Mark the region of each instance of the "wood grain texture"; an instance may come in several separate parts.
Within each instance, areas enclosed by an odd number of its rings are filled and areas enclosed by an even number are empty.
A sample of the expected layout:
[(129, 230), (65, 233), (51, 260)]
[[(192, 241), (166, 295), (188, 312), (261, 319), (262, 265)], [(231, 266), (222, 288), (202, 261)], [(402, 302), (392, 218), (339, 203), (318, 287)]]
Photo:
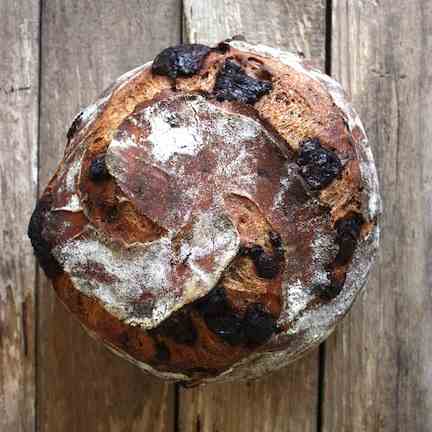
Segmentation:
[[(0, 243), (0, 432), (35, 431), (35, 401), (39, 431), (175, 431), (190, 432), (271, 431), (373, 432), (377, 431), (426, 432), (432, 431), (432, 323), (431, 319), (432, 259), (432, 148), (430, 144), (432, 109), (432, 5), (430, 0), (333, 0), (332, 71), (352, 96), (366, 126), (378, 165), (384, 201), (381, 250), (369, 286), (350, 314), (326, 344), (324, 384), (322, 391), (322, 423), (318, 425), (318, 358), (317, 351), (289, 367), (260, 380), (246, 383), (212, 385), (192, 390), (180, 389), (179, 425), (174, 424), (174, 390), (119, 359), (90, 339), (56, 299), (49, 283), (39, 274), (38, 350), (35, 359), (35, 288), (36, 274), (33, 255), (25, 232), (36, 194), (38, 175), (39, 0), (0, 0), (0, 154), (0, 203)], [(91, 101), (119, 74), (153, 57), (163, 47), (180, 42), (180, 0), (146, 1), (90, 1), (44, 0), (43, 4), (40, 134), (40, 184), (43, 188), (62, 155), (66, 131), (74, 114)], [(299, 50), (324, 67), (325, 1), (289, 0), (184, 0), (184, 35), (187, 40), (211, 43), (242, 32), (248, 40)], [(37, 365), (37, 402), (35, 398), (35, 361)]]
[(317, 425), (317, 401), (318, 387), (317, 376), (319, 365), (316, 350), (288, 367), (275, 372), (266, 377), (254, 381), (225, 384), (211, 384), (194, 389), (181, 389), (179, 403), (179, 431), (207, 432), (256, 431), (262, 432), (297, 431), (316, 431)]
[[(179, 424), (181, 432), (217, 432), (227, 432), (243, 430), (264, 432), (317, 431), (318, 382), (319, 361), (317, 350), (295, 364), (261, 379), (247, 383), (239, 383), (210, 385), (194, 389), (179, 389)], [(184, 0), (184, 40), (190, 42), (201, 42), (213, 44), (236, 34), (243, 34), (249, 42), (263, 43), (288, 49), (301, 51), (314, 58), (317, 65), (324, 67), (325, 39), (325, 4), (321, 1), (269, 1), (264, 4), (258, 0), (248, 1)]]
[(378, 163), (384, 204), (381, 247), (378, 261), (367, 291), (358, 301), (353, 311), (327, 344), (323, 408), (323, 431), (397, 431), (424, 432), (432, 430), (432, 294), (432, 177), (431, 173), (432, 151), (430, 140), (432, 129), (432, 67), (430, 60), (432, 53), (432, 3), (428, 0), (392, 0), (368, 1), (334, 0), (333, 5), (332, 72), (351, 94), (365, 124)]
[(26, 0), (21, 1), (1, 0), (0, 5), (0, 112), (0, 271), (0, 431), (21, 432), (34, 430), (35, 392), (35, 264), (31, 247), (26, 235), (26, 227), (30, 217), (37, 187), (37, 158), (38, 86), (39, 54), (38, 50), (39, 30), (39, 10), (37, 2)]
[(266, 44), (273, 46), (302, 52), (309, 58), (314, 60), (317, 66), (323, 66), (325, 57), (324, 39), (325, 35), (325, 14), (326, 0), (305, 1), (285, 0), (269, 0), (264, 2), (260, 0), (184, 0), (183, 16), (183, 31), (185, 40), (196, 41), (203, 43), (213, 44), (232, 36), (242, 34), (249, 42)]
[[(43, 1), (42, 16), (42, 80), (40, 162), (40, 184), (44, 187), (62, 156), (66, 132), (74, 115), (83, 107), (92, 102), (96, 96), (120, 74), (153, 58), (163, 47), (180, 42), (181, 23), (180, 12), (181, 6), (178, 0), (120, 2), (116, 0), (71, 2), (67, 0)], [(38, 352), (38, 431), (68, 432), (125, 431), (172, 431), (174, 427), (174, 388), (146, 375), (137, 368), (110, 353), (90, 338), (57, 300), (49, 283), (41, 279), (39, 299)]]

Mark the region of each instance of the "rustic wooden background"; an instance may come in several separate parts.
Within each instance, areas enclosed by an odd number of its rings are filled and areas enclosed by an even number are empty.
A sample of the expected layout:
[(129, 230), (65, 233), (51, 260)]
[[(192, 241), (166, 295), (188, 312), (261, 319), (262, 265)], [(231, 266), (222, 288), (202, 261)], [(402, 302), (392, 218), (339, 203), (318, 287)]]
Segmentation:
[[(432, 0), (182, 0), (0, 0), (0, 432), (85, 432), (176, 432), (345, 432), (432, 432)], [(42, 190), (62, 154), (66, 130), (74, 114), (96, 97), (118, 75), (154, 57), (164, 47), (184, 41), (213, 42), (241, 33), (250, 40), (302, 51), (324, 69), (342, 81), (365, 122), (379, 168), (384, 204), (381, 251), (367, 291), (358, 301), (347, 319), (321, 348), (295, 364), (261, 380), (249, 383), (214, 385), (189, 391), (151, 379), (92, 341), (60, 305), (43, 275), (36, 267), (25, 231), (37, 194)]]

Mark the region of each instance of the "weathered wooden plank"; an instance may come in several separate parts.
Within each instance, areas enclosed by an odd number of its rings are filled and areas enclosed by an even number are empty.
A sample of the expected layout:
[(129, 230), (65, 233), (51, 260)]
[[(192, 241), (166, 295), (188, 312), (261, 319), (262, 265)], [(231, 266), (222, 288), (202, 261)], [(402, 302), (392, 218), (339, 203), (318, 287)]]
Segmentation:
[(36, 279), (34, 258), (26, 233), (26, 226), (30, 217), (37, 187), (37, 145), (39, 61), (39, 2), (28, 0), (21, 1), (3, 0), (0, 4), (0, 111), (0, 282), (0, 430), (14, 432), (33, 431), (35, 424), (35, 286)]
[(432, 149), (430, 142), (432, 130), (432, 67), (430, 60), (432, 53), (432, 3), (428, 0), (394, 0), (368, 1), (334, 0), (332, 50), (333, 75), (340, 78), (351, 95), (363, 118), (378, 162), (384, 203), (384, 213), (382, 219), (382, 242), (378, 262), (366, 293), (358, 302), (352, 313), (327, 344), (323, 413), (323, 431), (397, 431), (424, 432), (432, 430), (432, 375), (431, 371), (432, 347), (431, 295), (432, 279), (432, 179), (431, 175)]
[[(239, 383), (212, 385), (195, 389), (180, 389), (179, 422), (181, 431), (221, 431), (226, 432), (243, 430), (264, 432), (293, 431), (315, 431), (317, 426), (318, 384), (319, 361), (317, 350), (303, 359), (289, 367), (257, 381), (246, 383)], [(210, 0), (184, 0), (184, 40), (192, 42), (202, 42), (212, 44), (236, 34), (243, 34), (248, 41), (265, 43), (271, 45), (304, 52), (307, 56), (312, 56), (319, 66), (324, 67), (325, 49), (325, 1), (316, 1), (272, 0), (264, 3), (259, 0), (248, 1)]]
[(325, 58), (325, 16), (326, 0), (313, 1), (277, 0), (271, 0), (264, 2), (257, 0), (184, 0), (183, 16), (183, 31), (185, 40), (196, 41), (211, 44), (239, 34), (244, 35), (249, 42), (261, 43), (302, 52), (309, 58), (315, 61), (317, 65), (323, 67)]
[(318, 355), (314, 352), (288, 367), (259, 380), (227, 384), (212, 384), (195, 389), (180, 389), (179, 422), (181, 431), (203, 432), (208, 431), (214, 432), (247, 431), (272, 432), (287, 431), (316, 431), (318, 385), (317, 381), (318, 363)]
[[(119, 2), (115, 0), (71, 2), (67, 0), (52, 0), (43, 2), (42, 19), (42, 78), (40, 163), (41, 185), (45, 185), (62, 155), (66, 131), (74, 114), (89, 103), (120, 74), (150, 59), (164, 46), (179, 43), (181, 36), (181, 5), (178, 0), (167, 0), (162, 2), (144, 1)], [(45, 279), (41, 279), (39, 305), (38, 394), (38, 422), (40, 431), (172, 431), (174, 427), (174, 387), (146, 376), (137, 368), (116, 357), (88, 337), (77, 323), (56, 299), (52, 289)]]

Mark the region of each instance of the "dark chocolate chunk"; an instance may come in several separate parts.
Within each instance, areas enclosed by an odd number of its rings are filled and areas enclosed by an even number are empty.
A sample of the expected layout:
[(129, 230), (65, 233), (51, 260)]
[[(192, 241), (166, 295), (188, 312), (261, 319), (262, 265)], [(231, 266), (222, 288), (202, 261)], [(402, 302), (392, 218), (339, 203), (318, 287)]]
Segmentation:
[(250, 250), (249, 254), (254, 262), (256, 271), (258, 276), (265, 279), (271, 279), (277, 276), (280, 271), (280, 261), (278, 257), (274, 255), (267, 254), (261, 246), (255, 244)]
[(271, 314), (267, 312), (261, 304), (256, 303), (249, 306), (245, 314), (243, 324), (246, 337), (250, 345), (258, 345), (267, 341), (276, 330), (276, 320)]
[(155, 343), (155, 351), (156, 349), (155, 357), (157, 361), (164, 362), (168, 362), (170, 359), (170, 352), (168, 348), (165, 343), (158, 341), (156, 342)]
[(339, 247), (339, 251), (335, 259), (335, 265), (345, 265), (349, 263), (355, 251), (360, 233), (363, 220), (361, 216), (356, 214), (356, 215), (346, 218), (337, 221), (335, 226), (336, 228), (336, 241)]
[(67, 133), (67, 138), (68, 140), (72, 139), (76, 132), (77, 132), (81, 125), (82, 117), (83, 113), (81, 111), (75, 118), (72, 123)]
[(167, 76), (174, 79), (178, 76), (191, 76), (197, 73), (201, 68), (205, 58), (211, 50), (209, 47), (199, 44), (184, 44), (173, 47), (165, 48), (155, 59), (152, 66), (152, 71), (154, 74)]
[(243, 324), (243, 320), (238, 316), (233, 313), (221, 316), (217, 316), (211, 315), (204, 317), (207, 327), (226, 342), (231, 345), (238, 345), (242, 344), (246, 342)]
[(241, 245), (240, 245), (238, 253), (239, 256), (249, 256), (250, 250), (250, 248), (243, 244)]
[[(244, 344), (254, 346), (265, 342), (276, 331), (276, 326), (274, 318), (265, 310), (261, 304), (254, 304), (249, 306), (243, 318), (232, 308), (227, 299), (225, 291), (222, 287), (216, 287), (208, 295), (196, 303), (198, 311), (201, 313), (206, 324), (209, 329), (224, 341), (233, 346)], [(259, 245), (255, 248), (258, 252)]]
[(306, 182), (312, 189), (319, 190), (329, 185), (340, 173), (342, 169), (342, 164), (338, 156), (333, 152), (322, 147), (318, 139), (311, 139), (302, 143), (297, 163), (300, 167), (300, 174)]
[(346, 235), (349, 235), (355, 238), (359, 237), (361, 230), (361, 226), (364, 222), (362, 216), (358, 214), (354, 214), (349, 217), (341, 219), (336, 222), (335, 226), (337, 233), (338, 237)]
[(198, 336), (197, 331), (190, 316), (186, 313), (181, 311), (173, 314), (164, 321), (157, 327), (148, 332), (161, 335), (170, 338), (179, 344), (193, 345), (196, 341)]
[(247, 75), (243, 69), (238, 64), (231, 60), (226, 60), (222, 68), (218, 73), (214, 89), (214, 93), (218, 101), (222, 101), (226, 100), (231, 101), (236, 101), (247, 104), (254, 104), (264, 95), (272, 90), (272, 83), (268, 81), (259, 80)]
[(109, 178), (110, 176), (109, 172), (106, 165), (105, 159), (105, 155), (100, 155), (91, 162), (89, 173), (89, 176), (92, 181), (97, 182), (105, 180)]
[(336, 231), (336, 236), (335, 240), (339, 248), (338, 252), (334, 260), (329, 266), (328, 270), (329, 274), (329, 282), (325, 284), (320, 284), (314, 287), (315, 293), (324, 301), (330, 301), (338, 296), (344, 285), (346, 277), (346, 273), (341, 269), (337, 267), (349, 264), (355, 251), (361, 230), (361, 225), (365, 222), (360, 214), (351, 214), (351, 215), (337, 221), (335, 225)]
[(232, 345), (237, 345), (244, 342), (244, 334), (242, 326), (242, 319), (236, 315), (228, 301), (224, 287), (217, 286), (211, 290), (209, 294), (195, 302), (195, 305), (198, 311), (203, 317), (208, 328), (226, 342)]
[(339, 248), (338, 254), (335, 259), (335, 265), (345, 265), (349, 263), (354, 253), (357, 244), (357, 240), (349, 235), (340, 238), (338, 242)]
[(51, 248), (49, 244), (43, 236), (43, 226), (46, 214), (50, 208), (50, 201), (44, 198), (42, 198), (37, 204), (35, 209), (31, 217), (28, 228), (28, 235), (34, 250), (34, 253), (41, 267), (48, 278), (52, 279), (62, 272), (62, 268), (51, 253)]
[(226, 295), (225, 289), (220, 286), (215, 286), (207, 295), (200, 299), (195, 302), (195, 306), (202, 315), (221, 315), (226, 314), (231, 312), (231, 308), (228, 302)]

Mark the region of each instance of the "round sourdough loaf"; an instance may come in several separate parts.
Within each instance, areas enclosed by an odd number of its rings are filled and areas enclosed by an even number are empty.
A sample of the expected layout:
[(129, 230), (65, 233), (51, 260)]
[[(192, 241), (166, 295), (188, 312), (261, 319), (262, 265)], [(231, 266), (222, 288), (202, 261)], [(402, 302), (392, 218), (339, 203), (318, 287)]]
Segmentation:
[(338, 83), (295, 54), (230, 39), (212, 48), (197, 44), (166, 48), (153, 61), (124, 74), (95, 102), (77, 116), (68, 132), (64, 157), (38, 203), (30, 221), (29, 235), (40, 264), (52, 282), (59, 298), (93, 336), (125, 358), (157, 376), (191, 385), (205, 382), (252, 378), (286, 365), (323, 340), (347, 312), (364, 284), (378, 246), (378, 217), (380, 201), (376, 171), (363, 126)]

